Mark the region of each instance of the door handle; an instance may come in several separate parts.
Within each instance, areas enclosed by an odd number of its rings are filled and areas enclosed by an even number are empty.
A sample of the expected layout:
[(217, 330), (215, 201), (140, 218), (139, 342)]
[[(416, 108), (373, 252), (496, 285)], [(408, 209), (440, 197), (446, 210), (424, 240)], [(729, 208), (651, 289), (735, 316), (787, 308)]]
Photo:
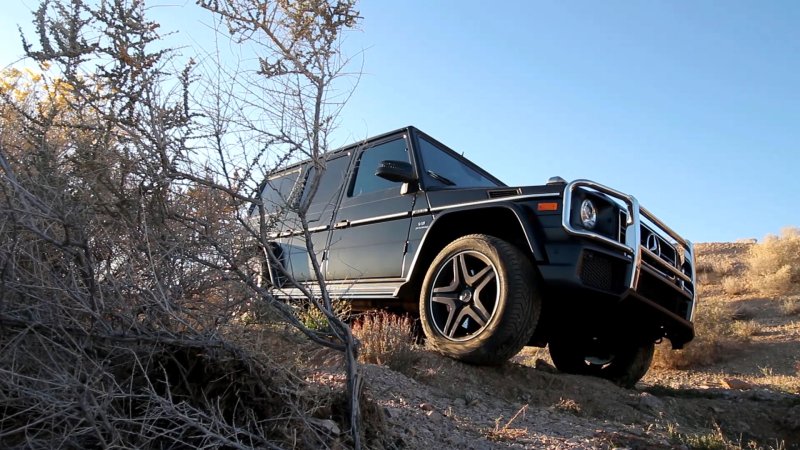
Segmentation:
[(334, 225), (334, 228), (342, 228), (346, 227), (350, 225), (350, 221), (348, 220), (341, 220)]

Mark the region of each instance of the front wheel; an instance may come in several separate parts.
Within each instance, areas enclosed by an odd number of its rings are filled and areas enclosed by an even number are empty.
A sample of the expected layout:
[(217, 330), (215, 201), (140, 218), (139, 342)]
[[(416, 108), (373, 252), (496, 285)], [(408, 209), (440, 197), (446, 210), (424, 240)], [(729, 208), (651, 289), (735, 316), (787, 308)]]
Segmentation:
[(582, 375), (589, 375), (607, 379), (623, 387), (632, 388), (647, 372), (651, 364), (654, 352), (654, 343), (634, 339), (630, 340), (597, 336), (576, 337), (572, 336), (556, 336), (549, 342), (549, 349), (551, 357), (557, 369), (563, 372)]
[(440, 352), (456, 359), (477, 364), (500, 364), (519, 352), (533, 335), (541, 309), (538, 277), (529, 259), (516, 247), (501, 239), (486, 235), (469, 235), (456, 240), (443, 249), (434, 260), (425, 277), (420, 296), (420, 314), (422, 327), (429, 343)]

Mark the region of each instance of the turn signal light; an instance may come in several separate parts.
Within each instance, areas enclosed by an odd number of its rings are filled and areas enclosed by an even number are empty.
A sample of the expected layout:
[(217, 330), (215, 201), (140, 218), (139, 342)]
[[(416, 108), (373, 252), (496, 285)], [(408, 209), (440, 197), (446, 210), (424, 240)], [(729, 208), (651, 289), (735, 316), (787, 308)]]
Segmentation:
[(558, 203), (556, 202), (539, 202), (537, 208), (538, 211), (557, 211), (558, 209)]

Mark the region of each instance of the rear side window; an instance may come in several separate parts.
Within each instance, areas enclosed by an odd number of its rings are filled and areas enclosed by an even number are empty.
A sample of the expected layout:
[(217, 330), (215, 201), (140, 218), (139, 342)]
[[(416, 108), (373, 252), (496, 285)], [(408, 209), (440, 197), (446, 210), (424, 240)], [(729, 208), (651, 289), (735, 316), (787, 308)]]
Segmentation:
[(361, 153), (355, 169), (355, 177), (347, 196), (354, 197), (367, 193), (393, 188), (397, 188), (402, 184), (399, 182), (392, 182), (374, 175), (381, 161), (388, 160), (409, 161), (408, 152), (405, 139), (400, 138), (394, 140), (382, 143), (370, 148), (368, 148)]
[[(348, 154), (328, 161), (319, 183), (317, 190), (310, 204), (309, 212), (320, 210), (334, 205), (337, 200), (345, 182), (346, 171), (350, 159)], [(310, 194), (314, 178), (316, 174), (316, 168), (312, 167), (309, 171), (302, 199), (305, 201)]]
[(296, 199), (297, 184), (301, 171), (299, 168), (294, 171), (272, 177), (268, 179), (262, 193), (262, 199), (264, 203), (264, 207), (269, 210), (276, 210), (288, 206), (293, 206)]

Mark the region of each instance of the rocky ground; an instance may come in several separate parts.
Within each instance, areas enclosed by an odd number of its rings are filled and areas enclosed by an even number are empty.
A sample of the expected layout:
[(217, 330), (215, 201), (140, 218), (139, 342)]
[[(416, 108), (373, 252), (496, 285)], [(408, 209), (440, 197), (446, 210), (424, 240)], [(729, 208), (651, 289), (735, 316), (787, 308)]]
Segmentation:
[[(696, 448), (761, 448), (796, 449), (800, 447), (800, 314), (788, 314), (779, 307), (781, 299), (744, 294), (729, 295), (718, 285), (725, 274), (704, 273), (701, 301), (730, 309), (732, 317), (745, 311), (752, 326), (751, 336), (735, 345), (720, 349), (719, 362), (683, 370), (654, 367), (634, 389), (622, 389), (604, 380), (558, 373), (549, 363), (546, 349), (528, 348), (504, 366), (487, 368), (467, 365), (421, 350), (417, 362), (399, 372), (380, 365), (364, 365), (367, 392), (382, 408), (387, 427), (386, 447), (416, 449), (554, 448), (559, 449), (621, 448), (642, 449)], [(733, 276), (750, 244), (736, 244), (706, 244), (699, 247), (704, 262), (723, 261), (716, 265)], [(343, 381), (343, 375), (332, 369), (314, 372), (313, 378), (335, 383)]]

